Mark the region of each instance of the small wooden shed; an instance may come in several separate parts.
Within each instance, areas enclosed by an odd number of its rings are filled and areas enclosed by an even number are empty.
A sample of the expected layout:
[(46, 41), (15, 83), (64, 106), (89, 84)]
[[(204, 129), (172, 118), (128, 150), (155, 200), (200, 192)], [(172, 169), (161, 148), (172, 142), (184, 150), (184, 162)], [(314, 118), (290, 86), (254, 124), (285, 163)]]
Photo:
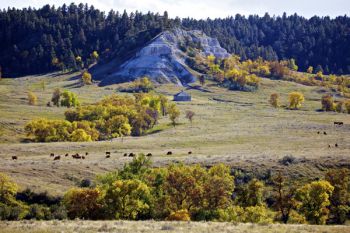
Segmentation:
[(191, 95), (185, 92), (186, 91), (182, 91), (178, 93), (174, 95), (174, 96), (173, 100), (176, 101), (191, 101)]

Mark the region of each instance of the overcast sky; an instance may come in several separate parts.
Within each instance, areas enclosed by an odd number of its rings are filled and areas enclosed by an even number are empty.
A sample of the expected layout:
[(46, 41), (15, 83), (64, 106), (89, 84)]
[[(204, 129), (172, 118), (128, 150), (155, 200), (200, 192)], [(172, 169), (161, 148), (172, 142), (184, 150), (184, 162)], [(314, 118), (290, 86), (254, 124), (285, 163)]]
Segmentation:
[[(288, 15), (296, 13), (309, 18), (315, 15), (324, 16), (329, 16), (333, 17), (341, 15), (350, 15), (350, 0), (88, 0), (89, 5), (93, 4), (97, 8), (107, 12), (111, 9), (122, 11), (125, 9), (129, 12), (138, 10), (144, 12), (150, 11), (163, 13), (166, 9), (171, 17), (178, 16), (182, 18), (187, 17), (192, 17), (197, 19), (210, 17), (211, 18), (222, 18), (240, 13), (245, 15), (254, 14), (263, 15), (266, 11), (271, 15), (282, 15), (285, 11)], [(30, 6), (38, 8), (46, 4), (60, 6), (64, 3), (69, 4), (72, 2), (79, 3), (83, 1), (65, 0), (0, 0), (0, 8), (14, 7), (21, 8)]]

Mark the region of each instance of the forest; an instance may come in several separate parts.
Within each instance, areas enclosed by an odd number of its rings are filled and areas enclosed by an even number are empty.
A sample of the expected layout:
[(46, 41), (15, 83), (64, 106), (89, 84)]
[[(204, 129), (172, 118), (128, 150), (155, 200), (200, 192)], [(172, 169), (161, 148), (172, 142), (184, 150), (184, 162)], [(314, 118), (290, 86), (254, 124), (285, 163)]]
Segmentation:
[(37, 74), (50, 72), (58, 70), (77, 70), (83, 67), (88, 67), (97, 61), (96, 53), (100, 54), (98, 58), (99, 62), (107, 62), (114, 58), (121, 61), (126, 59), (162, 31), (177, 27), (201, 30), (210, 36), (218, 39), (222, 47), (226, 48), (229, 53), (236, 54), (244, 60), (262, 58), (269, 61), (277, 60), (296, 59), (300, 71), (306, 71), (310, 66), (315, 67), (316, 72), (321, 71), (325, 74), (343, 74), (350, 73), (350, 38), (349, 34), (350, 20), (348, 16), (342, 16), (332, 19), (328, 17), (313, 17), (309, 19), (296, 15), (271, 16), (267, 14), (262, 17), (252, 15), (248, 16), (236, 15), (228, 18), (220, 19), (194, 20), (190, 18), (182, 19), (178, 18), (170, 19), (166, 11), (162, 14), (149, 12), (145, 14), (139, 12), (123, 13), (112, 10), (106, 13), (86, 4), (73, 4), (57, 7), (46, 5), (38, 9), (29, 8), (19, 9), (11, 8), (0, 10), (0, 72), (3, 77), (16, 77), (31, 74)]

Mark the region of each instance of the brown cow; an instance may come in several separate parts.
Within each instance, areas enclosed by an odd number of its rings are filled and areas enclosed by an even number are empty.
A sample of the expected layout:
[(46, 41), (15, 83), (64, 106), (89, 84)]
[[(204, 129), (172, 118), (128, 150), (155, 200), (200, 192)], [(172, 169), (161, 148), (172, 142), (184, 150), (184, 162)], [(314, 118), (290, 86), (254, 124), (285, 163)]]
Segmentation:
[(124, 157), (127, 157), (129, 155), (126, 153), (124, 153)]
[(85, 156), (88, 156), (90, 154), (87, 152), (86, 151)]
[(16, 156), (12, 156), (12, 160), (17, 160), (19, 158)]
[(83, 161), (85, 158), (85, 156), (82, 156)]
[(135, 154), (134, 153), (130, 153), (129, 156), (130, 157), (135, 157)]
[(192, 153), (192, 151), (189, 151), (188, 154), (191, 155)]
[(335, 147), (338, 147), (338, 144), (336, 142)]
[(55, 156), (54, 153), (50, 153), (50, 157), (54, 157)]
[(106, 155), (106, 157), (107, 159), (111, 157), (110, 155)]
[(167, 154), (168, 155), (172, 155), (173, 154), (172, 151), (168, 151)]
[(327, 132), (324, 132), (324, 135), (327, 135)]
[(60, 156), (56, 156), (55, 158), (54, 156), (54, 161), (59, 160), (60, 160), (61, 157)]
[(67, 153), (66, 152), (65, 157), (68, 157), (70, 155)]
[(145, 156), (150, 157), (152, 156), (152, 153), (149, 153)]

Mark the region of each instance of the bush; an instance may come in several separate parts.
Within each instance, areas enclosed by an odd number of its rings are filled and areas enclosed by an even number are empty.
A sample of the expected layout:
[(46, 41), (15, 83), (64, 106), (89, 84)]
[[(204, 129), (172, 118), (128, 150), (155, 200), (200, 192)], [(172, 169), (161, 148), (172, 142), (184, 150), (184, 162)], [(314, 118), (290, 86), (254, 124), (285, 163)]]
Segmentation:
[(243, 222), (244, 220), (244, 208), (243, 208), (239, 206), (229, 206), (228, 208), (224, 209), (219, 209), (218, 212), (219, 217), (218, 217), (217, 221), (224, 222), (235, 222), (233, 223)]
[(342, 113), (343, 111), (343, 104), (345, 104), (341, 101), (342, 102), (337, 102), (335, 105), (335, 111), (339, 113)]
[(37, 97), (33, 92), (29, 92), (28, 95), (28, 104), (31, 105), (36, 105), (37, 103)]
[(322, 98), (321, 102), (322, 104), (322, 109), (325, 111), (334, 111), (334, 101), (332, 96), (330, 95), (324, 95)]
[(288, 165), (297, 163), (297, 159), (292, 155), (287, 155), (283, 157), (279, 162), (283, 165), (288, 166)]
[(246, 207), (244, 210), (244, 222), (247, 223), (253, 223), (266, 224), (272, 224), (275, 217), (275, 213), (268, 209), (267, 207), (263, 206), (249, 206), (251, 207)]
[(280, 106), (279, 99), (279, 95), (276, 93), (272, 93), (274, 94), (271, 94), (269, 102), (270, 102), (271, 106), (276, 107), (274, 108), (278, 108)]
[(72, 107), (76, 107), (80, 105), (80, 103), (78, 99), (76, 94), (72, 92), (66, 91), (64, 91), (61, 95), (62, 99), (61, 102), (61, 106), (64, 106), (69, 108)]
[(191, 221), (191, 220), (188, 210), (179, 210), (175, 212), (172, 212), (167, 218), (168, 221)]
[(92, 83), (92, 76), (89, 72), (85, 71), (84, 71), (81, 78), (84, 85), (91, 85)]
[(345, 109), (348, 114), (350, 114), (350, 100), (346, 100), (344, 103)]
[(302, 93), (298, 92), (291, 92), (289, 95), (289, 108), (292, 109), (299, 109), (304, 101), (305, 99), (304, 100), (304, 95)]
[(78, 218), (83, 219), (99, 219), (101, 212), (101, 208), (102, 206), (99, 201), (101, 196), (99, 189), (79, 188), (73, 188), (65, 194), (63, 199), (63, 203), (67, 210), (68, 217), (72, 219)]

